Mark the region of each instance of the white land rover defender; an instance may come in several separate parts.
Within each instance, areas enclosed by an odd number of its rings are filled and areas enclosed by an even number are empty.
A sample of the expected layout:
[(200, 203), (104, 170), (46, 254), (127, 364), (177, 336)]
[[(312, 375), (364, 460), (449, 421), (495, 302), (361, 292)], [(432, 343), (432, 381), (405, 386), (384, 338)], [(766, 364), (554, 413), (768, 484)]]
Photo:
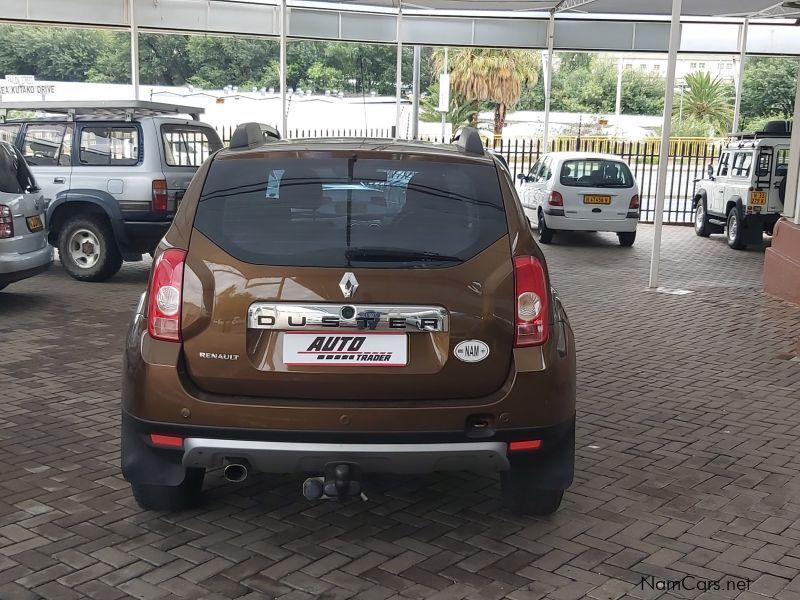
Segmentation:
[(788, 169), (791, 123), (786, 121), (770, 121), (761, 132), (732, 134), (722, 150), (718, 165), (708, 165), (708, 177), (697, 181), (693, 201), (695, 233), (699, 236), (706, 237), (713, 233), (726, 233), (728, 245), (734, 249), (743, 249), (749, 244), (761, 244), (764, 231), (770, 235), (783, 210), (785, 193), (785, 177)]

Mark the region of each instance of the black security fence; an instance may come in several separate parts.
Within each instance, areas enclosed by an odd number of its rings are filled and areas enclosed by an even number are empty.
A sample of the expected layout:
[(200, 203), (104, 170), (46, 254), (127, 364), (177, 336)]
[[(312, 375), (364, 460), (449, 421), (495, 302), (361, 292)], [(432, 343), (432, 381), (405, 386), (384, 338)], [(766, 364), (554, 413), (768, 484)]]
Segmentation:
[[(670, 142), (667, 159), (666, 186), (663, 219), (666, 223), (687, 224), (693, 221), (692, 201), (696, 181), (705, 175), (708, 165), (715, 164), (720, 156), (721, 142), (705, 138), (673, 138)], [(661, 141), (657, 139), (634, 141), (601, 137), (593, 138), (560, 137), (550, 141), (549, 152), (567, 151), (596, 152), (618, 156), (627, 162), (640, 187), (640, 221), (652, 222), (655, 217), (658, 166)], [(485, 144), (504, 157), (515, 180), (519, 186), (518, 175), (528, 173), (544, 152), (541, 140), (512, 139), (504, 140), (486, 138)], [(394, 138), (394, 127), (363, 129), (346, 128), (336, 129), (294, 129), (289, 131), (288, 139), (317, 138)], [(227, 146), (234, 127), (221, 127), (218, 132)]]
[[(669, 223), (691, 223), (693, 219), (692, 202), (696, 180), (704, 177), (708, 165), (717, 163), (721, 147), (720, 142), (688, 138), (671, 140), (667, 158), (666, 187), (663, 220)], [(655, 219), (657, 179), (659, 162), (660, 140), (628, 141), (603, 138), (577, 139), (562, 138), (551, 140), (549, 151), (574, 151), (603, 153), (619, 156), (629, 165), (640, 187), (640, 221), (651, 222)], [(488, 144), (505, 158), (516, 182), (518, 174), (527, 174), (544, 152), (540, 140), (497, 140)]]

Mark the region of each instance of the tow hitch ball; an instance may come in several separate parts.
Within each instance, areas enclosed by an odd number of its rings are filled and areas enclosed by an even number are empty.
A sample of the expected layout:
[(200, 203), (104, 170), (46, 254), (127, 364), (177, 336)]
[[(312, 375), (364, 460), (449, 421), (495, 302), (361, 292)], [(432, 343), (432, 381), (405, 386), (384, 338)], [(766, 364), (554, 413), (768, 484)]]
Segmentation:
[(358, 465), (350, 463), (333, 463), (325, 466), (323, 477), (313, 477), (306, 479), (303, 485), (303, 495), (307, 500), (336, 499), (342, 502), (351, 497), (359, 496), (366, 501), (366, 497), (361, 490), (361, 470)]

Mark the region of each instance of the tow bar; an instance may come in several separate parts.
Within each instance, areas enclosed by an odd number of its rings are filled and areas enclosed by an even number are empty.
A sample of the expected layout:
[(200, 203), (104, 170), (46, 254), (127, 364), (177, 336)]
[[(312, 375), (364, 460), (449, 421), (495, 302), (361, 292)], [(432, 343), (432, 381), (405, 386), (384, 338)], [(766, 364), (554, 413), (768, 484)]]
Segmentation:
[(349, 463), (330, 463), (325, 466), (323, 477), (312, 477), (305, 480), (303, 484), (303, 496), (308, 500), (317, 500), (322, 499), (331, 500), (335, 499), (344, 502), (349, 498), (359, 496), (362, 500), (367, 501), (366, 495), (362, 492), (361, 485), (362, 470), (357, 464)]

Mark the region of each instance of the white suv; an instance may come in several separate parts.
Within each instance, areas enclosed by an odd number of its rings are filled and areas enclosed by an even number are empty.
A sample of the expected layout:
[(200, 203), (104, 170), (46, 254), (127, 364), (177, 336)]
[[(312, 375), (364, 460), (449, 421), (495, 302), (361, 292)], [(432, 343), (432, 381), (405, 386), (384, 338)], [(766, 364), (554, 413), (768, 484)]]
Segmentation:
[(785, 178), (788, 168), (791, 124), (785, 121), (775, 121), (767, 124), (762, 132), (734, 134), (723, 149), (716, 169), (709, 164), (707, 177), (698, 181), (693, 199), (695, 233), (699, 236), (706, 237), (713, 233), (726, 233), (728, 245), (734, 249), (743, 249), (749, 244), (760, 244), (764, 232), (770, 235), (783, 210), (785, 193)]
[(637, 224), (639, 219), (639, 187), (627, 164), (617, 156), (582, 152), (554, 152), (543, 155), (534, 165), (528, 174), (517, 175), (520, 181), (519, 194), (525, 213), (536, 219), (539, 242), (549, 243), (554, 233), (561, 231), (607, 231), (617, 233), (620, 245), (629, 247), (635, 242)]

